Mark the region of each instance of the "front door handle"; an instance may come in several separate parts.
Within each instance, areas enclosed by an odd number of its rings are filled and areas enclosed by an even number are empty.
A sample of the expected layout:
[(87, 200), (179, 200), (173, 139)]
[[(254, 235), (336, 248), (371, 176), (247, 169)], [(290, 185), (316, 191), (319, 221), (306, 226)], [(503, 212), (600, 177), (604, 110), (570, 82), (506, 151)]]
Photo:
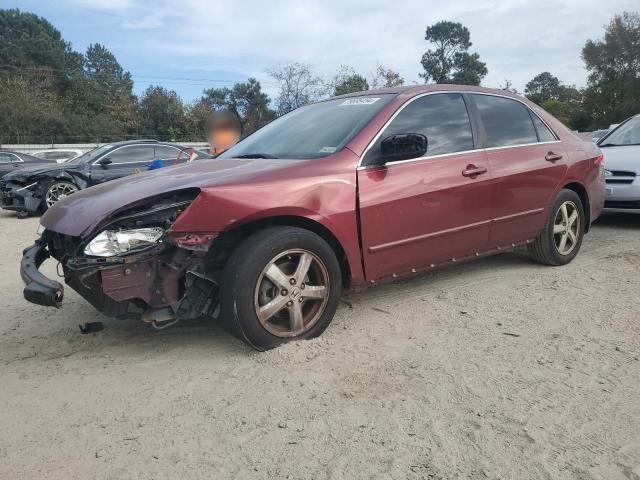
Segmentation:
[(564, 157), (563, 156), (559, 154), (555, 154), (555, 153), (551, 151), (546, 154), (545, 159), (546, 161), (553, 162), (560, 160)]
[(488, 171), (486, 167), (478, 167), (474, 165), (470, 164), (472, 165), (467, 165), (466, 169), (462, 171), (462, 175), (466, 177), (469, 177), (474, 178), (479, 175), (485, 174)]

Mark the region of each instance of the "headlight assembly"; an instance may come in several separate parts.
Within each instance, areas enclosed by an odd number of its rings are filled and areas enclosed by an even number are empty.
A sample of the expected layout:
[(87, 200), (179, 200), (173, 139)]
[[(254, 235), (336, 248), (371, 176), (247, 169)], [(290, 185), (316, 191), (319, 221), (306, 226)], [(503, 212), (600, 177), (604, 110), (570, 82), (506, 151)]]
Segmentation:
[(85, 255), (103, 257), (110, 257), (134, 251), (142, 250), (156, 245), (165, 233), (164, 229), (157, 227), (144, 228), (124, 230), (105, 230), (91, 240), (84, 250)]

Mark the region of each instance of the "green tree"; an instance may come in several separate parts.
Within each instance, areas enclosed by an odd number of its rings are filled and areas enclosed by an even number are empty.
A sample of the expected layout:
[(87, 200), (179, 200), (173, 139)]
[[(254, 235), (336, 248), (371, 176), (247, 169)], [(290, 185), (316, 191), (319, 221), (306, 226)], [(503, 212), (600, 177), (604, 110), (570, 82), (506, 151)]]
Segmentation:
[(118, 62), (115, 56), (105, 47), (99, 44), (91, 44), (87, 49), (84, 64), (84, 70), (87, 81), (87, 90), (93, 98), (93, 102), (97, 107), (96, 114), (106, 114), (109, 120), (107, 129), (103, 131), (104, 139), (111, 140), (132, 135), (138, 132), (139, 122), (139, 114), (137, 100), (133, 93), (133, 83), (130, 73), (125, 71)]
[(369, 85), (367, 79), (361, 75), (356, 73), (352, 67), (343, 65), (339, 69), (333, 81), (333, 95), (335, 96), (369, 90)]
[(72, 50), (70, 43), (63, 40), (60, 32), (53, 25), (43, 18), (31, 13), (22, 12), (17, 9), (0, 10), (0, 62), (3, 70), (18, 73), (24, 76), (29, 76), (47, 72), (59, 81), (63, 81), (74, 73), (82, 69), (82, 55)]
[(588, 73), (588, 84), (585, 93), (585, 107), (592, 117), (592, 128), (601, 128), (620, 121), (640, 111), (640, 17), (638, 13), (625, 12), (620, 15), (616, 15), (606, 27), (603, 40), (588, 40), (581, 53)]
[(0, 75), (0, 138), (2, 143), (24, 143), (57, 141), (61, 139), (59, 135), (62, 130), (62, 123), (63, 119), (61, 102), (49, 78), (37, 78)]
[(525, 85), (525, 96), (535, 103), (539, 105), (550, 99), (558, 99), (562, 89), (560, 80), (548, 72), (542, 72), (534, 77), (534, 78)]
[(176, 141), (182, 135), (185, 125), (185, 115), (183, 103), (175, 91), (170, 91), (160, 86), (149, 86), (140, 99), (140, 110), (141, 130), (145, 136), (166, 140)]
[(205, 133), (207, 119), (212, 110), (210, 104), (203, 98), (200, 99), (185, 106), (184, 133), (186, 138), (192, 141), (205, 141), (206, 131)]
[(565, 85), (556, 77), (548, 72), (542, 72), (536, 76), (526, 84), (525, 91), (527, 98), (541, 106), (550, 113), (570, 128), (574, 130), (586, 130), (591, 122), (588, 114), (584, 108), (584, 92), (579, 90), (574, 86), (569, 86)]
[(227, 88), (218, 88), (205, 90), (202, 100), (212, 110), (227, 109), (236, 112), (242, 121), (244, 134), (247, 135), (267, 124), (276, 117), (276, 112), (269, 107), (270, 100), (266, 93), (262, 92), (260, 83), (254, 78), (250, 78), (245, 82), (236, 83), (231, 89)]
[(421, 60), (424, 72), (420, 74), (427, 82), (432, 81), (436, 83), (452, 83), (474, 85), (479, 85), (482, 79), (488, 72), (486, 64), (481, 62), (477, 53), (469, 53), (468, 51), (472, 44), (469, 30), (460, 23), (448, 21), (441, 21), (426, 28), (425, 39), (434, 45), (436, 49), (431, 49), (424, 53)]

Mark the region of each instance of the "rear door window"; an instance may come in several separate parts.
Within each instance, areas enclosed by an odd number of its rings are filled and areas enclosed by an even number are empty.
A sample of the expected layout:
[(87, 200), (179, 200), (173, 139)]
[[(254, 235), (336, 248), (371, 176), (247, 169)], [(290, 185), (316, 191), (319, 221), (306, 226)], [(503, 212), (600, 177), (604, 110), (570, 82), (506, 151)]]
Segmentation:
[(387, 127), (371, 149), (365, 160), (365, 164), (375, 156), (379, 154), (381, 141), (389, 136), (397, 134), (418, 133), (425, 135), (428, 141), (427, 157), (437, 155), (454, 153), (474, 149), (474, 141), (470, 121), (464, 100), (461, 94), (455, 93), (443, 93), (426, 95), (411, 102), (397, 115)]
[(474, 94), (472, 96), (480, 114), (485, 130), (488, 148), (529, 144), (538, 142), (537, 134), (527, 107), (519, 101), (497, 96)]
[(17, 156), (9, 153), (1, 152), (0, 153), (0, 164), (8, 164), (14, 162), (19, 162), (20, 160)]
[(119, 148), (112, 152), (105, 155), (105, 158), (109, 158), (112, 162), (112, 164), (139, 163), (150, 162), (154, 159), (154, 145), (132, 145)]
[(180, 151), (178, 148), (164, 145), (162, 146), (156, 146), (155, 149), (154, 159), (175, 159)]

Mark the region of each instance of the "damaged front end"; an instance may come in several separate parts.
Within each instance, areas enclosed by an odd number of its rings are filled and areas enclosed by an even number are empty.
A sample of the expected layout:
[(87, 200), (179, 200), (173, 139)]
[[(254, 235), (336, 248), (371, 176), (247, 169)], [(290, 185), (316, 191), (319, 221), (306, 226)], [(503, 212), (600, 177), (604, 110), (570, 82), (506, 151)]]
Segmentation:
[(120, 318), (140, 318), (158, 328), (166, 327), (180, 320), (197, 318), (203, 316), (216, 317), (218, 308), (218, 286), (217, 275), (221, 262), (209, 248), (217, 236), (216, 232), (178, 233), (172, 231), (172, 226), (178, 217), (190, 204), (200, 191), (194, 189), (179, 192), (118, 212), (86, 238), (75, 237), (45, 230), (35, 246), (25, 250), (21, 271), (25, 284), (25, 298), (34, 303), (51, 306), (59, 306), (62, 300), (62, 292), (58, 283), (45, 278), (46, 282), (33, 274), (48, 255), (59, 262), (65, 282), (105, 315)]
[(36, 181), (30, 181), (27, 179), (0, 179), (0, 207), (6, 210), (21, 212), (36, 213), (40, 207), (44, 193), (42, 189), (42, 185)]

